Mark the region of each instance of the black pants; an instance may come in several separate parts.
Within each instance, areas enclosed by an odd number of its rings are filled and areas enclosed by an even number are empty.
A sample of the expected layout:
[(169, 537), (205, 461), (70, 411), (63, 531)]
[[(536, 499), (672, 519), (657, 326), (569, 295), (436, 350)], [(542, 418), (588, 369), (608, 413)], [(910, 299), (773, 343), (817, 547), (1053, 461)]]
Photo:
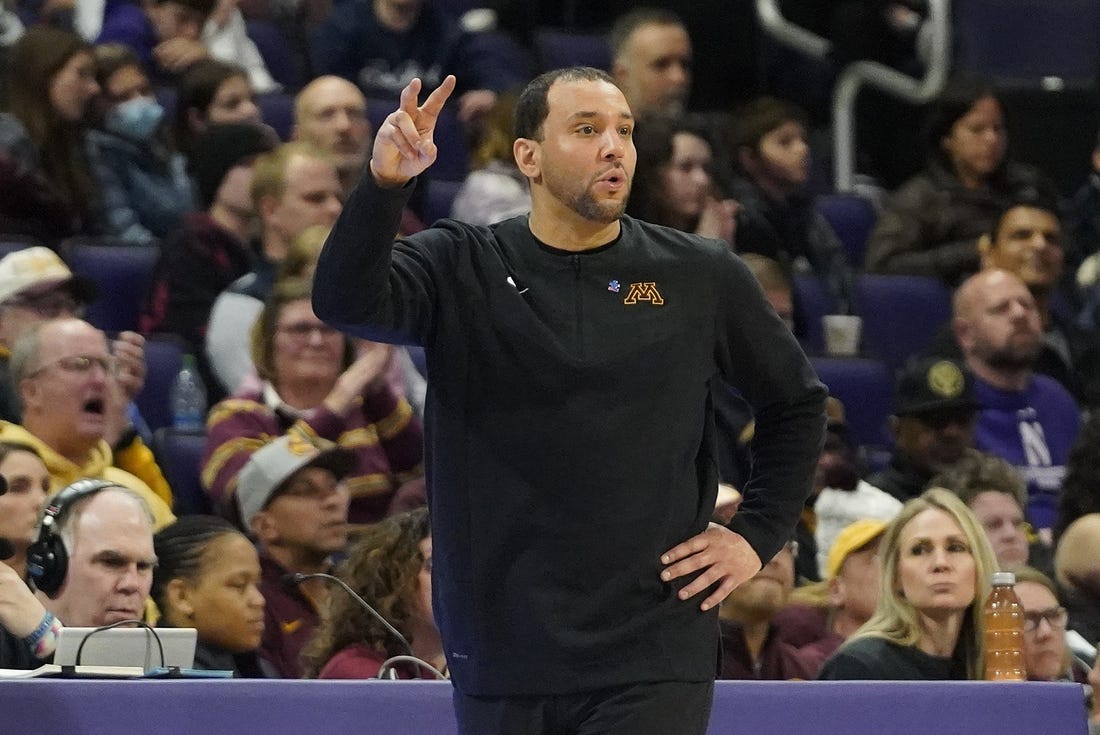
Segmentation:
[(713, 681), (703, 682), (669, 682), (634, 684), (575, 694), (541, 697), (474, 697), (454, 691), (454, 705), (460, 735), (704, 735), (709, 721), (713, 696)]

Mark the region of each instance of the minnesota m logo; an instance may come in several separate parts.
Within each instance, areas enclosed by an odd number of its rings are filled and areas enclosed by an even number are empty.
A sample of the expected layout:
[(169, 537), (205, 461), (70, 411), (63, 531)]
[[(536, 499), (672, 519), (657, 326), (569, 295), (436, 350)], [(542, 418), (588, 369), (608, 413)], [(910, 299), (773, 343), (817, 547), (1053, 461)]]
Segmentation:
[(656, 282), (631, 283), (628, 293), (624, 299), (623, 303), (627, 305), (632, 305), (642, 301), (647, 301), (654, 305), (664, 305), (664, 300), (656, 287)]

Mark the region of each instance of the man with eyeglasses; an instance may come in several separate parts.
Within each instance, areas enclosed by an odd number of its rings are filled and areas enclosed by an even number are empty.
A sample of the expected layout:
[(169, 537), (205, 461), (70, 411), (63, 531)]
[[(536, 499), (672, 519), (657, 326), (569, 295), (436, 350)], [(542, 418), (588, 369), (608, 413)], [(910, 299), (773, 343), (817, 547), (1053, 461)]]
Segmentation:
[(47, 319), (81, 316), (84, 306), (95, 298), (97, 289), (93, 282), (73, 274), (57, 254), (45, 247), (32, 247), (10, 253), (0, 260), (0, 380), (0, 419), (17, 422), (21, 419), (18, 392), (7, 379), (10, 350), (20, 336), (33, 326)]
[(332, 556), (343, 551), (348, 541), (350, 491), (344, 480), (356, 465), (355, 453), (302, 431), (295, 429), (255, 452), (239, 473), (235, 496), (241, 520), (259, 546), (262, 574), (260, 587), (265, 599), (265, 629), (259, 653), (285, 678), (300, 678), (299, 654), (319, 623), (318, 613), (327, 598), (328, 589), (324, 580), (307, 580), (295, 586), (284, 585), (283, 578), (289, 573), (324, 573), (332, 571)]
[[(34, 327), (50, 319), (81, 317), (86, 306), (97, 294), (96, 283), (73, 273), (57, 254), (45, 247), (30, 247), (9, 254), (0, 260), (0, 420), (18, 424), (23, 420), (18, 385), (9, 378), (10, 351), (20, 338)], [(144, 425), (132, 401), (144, 386), (146, 368), (143, 336), (124, 330), (112, 341), (111, 350), (119, 366), (114, 378), (122, 399), (119, 410), (110, 415), (111, 421), (104, 432), (104, 438), (111, 445), (115, 464), (139, 477), (165, 500), (170, 502), (171, 492), (163, 475), (153, 461), (151, 452), (142, 440), (135, 425)]]
[(914, 358), (897, 373), (894, 408), (889, 424), (895, 441), (893, 455), (888, 466), (867, 478), (868, 483), (889, 493), (902, 502), (920, 495), (934, 475), (951, 467), (972, 449), (975, 418), (978, 406), (973, 397), (972, 379), (960, 362), (943, 358)]
[[(50, 474), (52, 490), (57, 490), (81, 478), (88, 477), (113, 481), (135, 492), (150, 506), (158, 529), (174, 519), (170, 507), (171, 495), (164, 496), (153, 490), (143, 479), (115, 465), (112, 447), (105, 437), (125, 408), (117, 383), (117, 374), (121, 363), (110, 353), (104, 332), (77, 318), (62, 318), (44, 322), (33, 327), (17, 342), (11, 358), (11, 379), (18, 389), (23, 408), (23, 423), (0, 422), (0, 439), (26, 443), (38, 450)], [(146, 448), (147, 460), (142, 466), (147, 474), (164, 478)]]

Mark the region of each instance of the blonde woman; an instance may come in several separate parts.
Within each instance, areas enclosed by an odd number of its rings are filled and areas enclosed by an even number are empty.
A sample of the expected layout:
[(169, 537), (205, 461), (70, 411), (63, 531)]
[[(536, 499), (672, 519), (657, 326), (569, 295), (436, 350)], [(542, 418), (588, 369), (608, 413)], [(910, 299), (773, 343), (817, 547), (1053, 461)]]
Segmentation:
[(933, 488), (906, 503), (886, 531), (879, 552), (881, 593), (874, 615), (825, 663), (818, 679), (923, 680), (976, 679), (982, 677), (982, 608), (989, 589), (989, 580), (997, 565), (983, 528), (963, 502), (947, 489)]

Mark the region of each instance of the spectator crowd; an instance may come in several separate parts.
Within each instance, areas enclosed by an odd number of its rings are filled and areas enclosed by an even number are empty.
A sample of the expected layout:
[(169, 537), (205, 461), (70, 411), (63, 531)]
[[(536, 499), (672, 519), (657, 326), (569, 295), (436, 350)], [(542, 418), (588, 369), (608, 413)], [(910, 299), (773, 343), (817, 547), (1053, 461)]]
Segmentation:
[[(353, 678), (446, 675), (447, 662), (432, 614), (432, 543), (424, 475), (426, 366), (422, 349), (349, 338), (313, 314), (313, 269), (326, 236), (368, 163), (375, 127), (415, 76), (430, 90), (451, 73), (459, 82), (435, 133), (441, 154), (402, 213), (400, 235), (413, 234), (444, 216), (487, 227), (529, 211), (531, 194), (513, 156), (512, 114), (518, 89), (544, 67), (548, 52), (526, 48), (540, 34), (499, 5), (498, 28), (477, 28), (463, 4), (428, 0), (147, 0), (143, 3), (21, 0), (0, 7), (0, 470), (9, 491), (0, 497), (0, 534), (12, 547), (0, 570), (0, 667), (31, 667), (49, 658), (60, 626), (96, 626), (131, 618), (198, 630), (197, 666), (253, 677)], [(982, 677), (981, 611), (994, 570), (1016, 571), (1029, 678), (1100, 683), (1096, 646), (1100, 636), (1100, 344), (1100, 141), (1079, 190), (1060, 191), (1041, 163), (1016, 161), (1009, 146), (1004, 95), (990, 79), (957, 74), (909, 122), (897, 145), (923, 135), (922, 162), (895, 176), (910, 147), (883, 163), (883, 134), (867, 142), (866, 157), (882, 176), (865, 187), (866, 229), (854, 242), (823, 175), (829, 131), (809, 90), (799, 96), (781, 73), (728, 100), (696, 93), (718, 69), (692, 14), (642, 6), (570, 31), (606, 41), (586, 62), (607, 69), (632, 105), (638, 161), (626, 215), (720, 241), (744, 259), (774, 308), (816, 364), (879, 361), (891, 377), (892, 402), (875, 407), (861, 391), (831, 390), (828, 433), (811, 494), (788, 544), (721, 604), (721, 679), (973, 679)], [(209, 514), (177, 514), (179, 490), (167, 480), (166, 432), (142, 416), (152, 343), (164, 341), (194, 357), (209, 398), (202, 455), (192, 470)], [(897, 307), (867, 299), (862, 283), (870, 277), (933, 283), (946, 294), (943, 320), (933, 310), (901, 315), (930, 336), (918, 348), (886, 362), (867, 336), (857, 354), (824, 354), (822, 314), (872, 318)], [(754, 419), (745, 399), (716, 378), (712, 388), (722, 484), (715, 520), (732, 518), (753, 460)], [(113, 288), (82, 274), (73, 255), (89, 245), (145, 254), (142, 287), (119, 330), (99, 322), (89, 310)], [(924, 3), (882, 2), (882, 16), (854, 15), (891, 35), (884, 48), (840, 48), (905, 69), (921, 62), (915, 41)], [(328, 582), (314, 576), (288, 587), (287, 574), (334, 574), (374, 605), (402, 636), (396, 636)], [(852, 417), (871, 411), (880, 435), (861, 434)], [(389, 662), (409, 652), (430, 666)]]

